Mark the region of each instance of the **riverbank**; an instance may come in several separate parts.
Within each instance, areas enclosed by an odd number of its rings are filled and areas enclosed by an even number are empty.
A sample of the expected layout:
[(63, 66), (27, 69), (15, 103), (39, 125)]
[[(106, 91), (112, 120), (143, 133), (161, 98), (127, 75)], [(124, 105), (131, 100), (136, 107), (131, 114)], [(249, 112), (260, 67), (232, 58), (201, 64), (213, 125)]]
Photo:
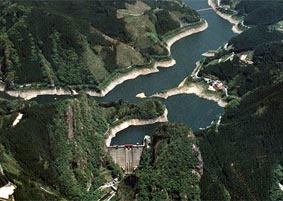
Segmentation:
[(154, 97), (166, 99), (171, 96), (174, 96), (180, 94), (194, 94), (201, 98), (202, 98), (216, 102), (220, 107), (225, 107), (227, 104), (221, 97), (216, 94), (211, 93), (207, 93), (207, 90), (202, 84), (198, 83), (193, 83), (187, 84), (187, 77), (186, 79), (182, 81), (178, 87), (170, 89), (160, 93), (157, 93), (149, 97)]
[[(99, 97), (103, 97), (116, 87), (118, 85), (128, 80), (133, 79), (134, 79), (139, 76), (159, 72), (158, 66), (159, 67), (161, 67), (166, 68), (175, 65), (176, 61), (174, 59), (170, 59), (172, 60), (156, 62), (154, 66), (151, 68), (143, 68), (132, 71), (123, 75), (112, 82), (104, 89), (103, 88), (100, 93), (94, 90), (87, 90), (84, 92), (91, 96)], [(19, 97), (25, 99), (25, 100), (29, 100), (38, 96), (43, 95), (78, 95), (79, 93), (80, 92), (70, 89), (64, 89), (60, 87), (58, 88), (54, 87), (56, 88), (39, 90), (33, 89), (13, 90), (3, 91), (6, 93), (11, 96), (15, 97)]]
[(168, 51), (171, 55), (171, 47), (174, 43), (183, 38), (193, 34), (201, 32), (207, 29), (208, 28), (208, 24), (206, 20), (204, 20), (204, 23), (200, 25), (201, 26), (195, 28), (191, 28), (180, 33), (175, 36), (174, 36), (166, 41)]
[(143, 68), (134, 70), (121, 76), (115, 80), (112, 81), (106, 88), (102, 89), (100, 93), (97, 92), (93, 90), (91, 91), (86, 91), (87, 94), (91, 96), (96, 96), (103, 97), (106, 95), (117, 86), (128, 80), (134, 79), (142, 75), (146, 75), (159, 72), (159, 71), (158, 67), (165, 68), (167, 68), (175, 65), (176, 63), (177, 62), (173, 59), (166, 61), (161, 61), (155, 62), (154, 66), (151, 68)]
[(242, 22), (241, 21), (240, 19), (235, 19), (233, 16), (233, 15), (225, 13), (222, 12), (217, 9), (218, 6), (215, 4), (214, 0), (208, 0), (208, 5), (215, 11), (217, 15), (233, 24), (232, 31), (235, 33), (239, 34), (243, 32), (243, 31), (239, 29), (238, 24)]
[(77, 93), (77, 92), (73, 90), (69, 90), (61, 88), (62, 87), (56, 88), (57, 87), (50, 89), (37, 90), (35, 89), (28, 90), (30, 89), (24, 90), (13, 90), (3, 91), (6, 93), (11, 96), (16, 97), (22, 98), (26, 100), (31, 100), (29, 99), (35, 98), (40, 95), (59, 95), (57, 96), (64, 95), (76, 95)]
[(164, 113), (160, 116), (156, 118), (152, 119), (131, 119), (123, 122), (116, 126), (115, 126), (112, 128), (106, 133), (107, 137), (105, 141), (105, 143), (107, 147), (110, 146), (112, 138), (116, 136), (117, 133), (131, 126), (139, 126), (152, 124), (164, 122), (167, 122), (168, 120), (167, 115), (168, 117), (168, 111), (169, 110), (165, 109)]
[(238, 26), (238, 23), (237, 25), (233, 25), (232, 30), (234, 33), (239, 34), (243, 32)]
[[(146, 75), (159, 72), (159, 67), (166, 68), (174, 66), (177, 62), (173, 59), (165, 61), (156, 61), (152, 68), (145, 68), (135, 69), (130, 72), (124, 74), (112, 81), (112, 82), (99, 92), (92, 90), (87, 90), (85, 91), (89, 96), (103, 97), (106, 95), (117, 86), (128, 80), (134, 79), (142, 75)], [(69, 89), (64, 89), (60, 87), (59, 88), (45, 89), (40, 90), (34, 89), (27, 89), (13, 90), (3, 91), (9, 95), (15, 97), (19, 97), (28, 100), (35, 98), (40, 95), (77, 95), (79, 92)], [(177, 41), (183, 38), (196, 33), (203, 31), (208, 28), (208, 24), (204, 19), (204, 23), (199, 26), (200, 27), (190, 28), (187, 30), (181, 32), (166, 41), (168, 51), (171, 56), (171, 46)]]

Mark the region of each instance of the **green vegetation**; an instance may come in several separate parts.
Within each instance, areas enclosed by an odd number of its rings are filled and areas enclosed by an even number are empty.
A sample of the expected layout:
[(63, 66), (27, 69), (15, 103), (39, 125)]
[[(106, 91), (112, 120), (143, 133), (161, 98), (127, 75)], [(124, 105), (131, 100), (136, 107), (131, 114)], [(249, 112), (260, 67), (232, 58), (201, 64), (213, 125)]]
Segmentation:
[[(37, 1), (5, 0), (0, 2), (0, 80), (4, 82), (7, 89), (43, 88), (57, 86), (74, 88), (79, 90), (89, 88), (99, 91), (105, 87), (114, 79), (123, 74), (138, 68), (151, 67), (156, 60), (170, 59), (165, 43), (165, 39), (181, 31), (180, 27), (191, 28), (187, 25), (196, 25), (201, 20), (197, 12), (187, 7), (178, 0), (160, 1), (137, 0), (105, 1), (96, 0), (90, 1)], [(105, 152), (105, 134), (110, 127), (132, 118), (149, 119), (158, 117), (164, 113), (165, 107), (158, 101), (146, 101), (137, 105), (128, 103), (122, 100), (110, 103), (99, 103), (84, 94), (74, 98), (69, 98), (48, 104), (40, 104), (18, 100), (0, 100), (0, 181), (1, 187), (11, 181), (17, 186), (14, 196), (15, 200), (99, 200), (106, 192), (98, 189), (101, 185), (117, 176), (122, 177), (122, 172)], [(173, 199), (189, 197), (193, 191), (193, 197), (199, 198), (198, 177), (191, 171), (198, 162), (196, 154), (192, 151), (184, 155), (193, 160), (188, 164), (184, 164), (187, 172), (186, 177), (193, 178), (192, 182), (182, 181), (182, 186), (176, 186), (171, 192), (170, 189), (183, 174), (172, 178), (171, 183), (165, 188)], [(180, 142), (191, 147), (196, 140), (192, 137), (186, 137), (192, 131), (183, 126), (163, 125), (164, 133), (164, 150), (174, 149), (177, 154), (180, 150), (176, 144)], [(17, 126), (11, 126), (19, 113), (23, 113), (23, 117)], [(171, 142), (165, 132), (176, 135), (176, 140)], [(166, 155), (160, 153), (160, 162), (165, 163)], [(140, 173), (142, 178), (148, 173)], [(175, 161), (181, 165), (184, 161)], [(167, 169), (172, 168), (168, 162)], [(162, 163), (156, 163), (160, 168)], [(160, 172), (164, 176), (167, 172)]]
[(149, 201), (154, 200), (200, 200), (200, 196), (199, 179), (198, 174), (202, 174), (202, 168), (201, 170), (202, 163), (198, 158), (199, 153), (195, 147), (196, 141), (191, 129), (182, 124), (166, 123), (157, 128), (153, 136), (151, 148), (145, 151), (142, 157), (140, 166), (134, 174), (126, 177), (120, 185), (118, 193), (120, 199), (124, 201), (131, 200)]
[(282, 102), (283, 94), (282, 86), (283, 82), (282, 66), (283, 62), (283, 34), (275, 30), (273, 25), (269, 26), (264, 26), (260, 25), (252, 28), (233, 38), (229, 41), (227, 49), (221, 48), (214, 57), (206, 58), (202, 63), (202, 67), (199, 75), (224, 82), (228, 86), (229, 102), (226, 108), (220, 126), (214, 125), (208, 129), (197, 133), (200, 141), (200, 148), (204, 163), (204, 173), (200, 184), (202, 200), (271, 200), (269, 201), (282, 200), (283, 193), (279, 186), (283, 184), (282, 167), (283, 162), (282, 135), (283, 129), (281, 120), (283, 108)]
[(266, 1), (256, 0), (252, 1), (248, 0), (225, 0), (220, 2), (225, 5), (229, 5), (230, 7), (238, 12), (238, 15), (245, 16), (244, 19), (244, 24), (249, 25), (268, 25), (273, 24), (283, 19), (283, 1), (281, 0), (274, 0)]
[(221, 124), (216, 133), (214, 128), (200, 134), (201, 143), (200, 148), (204, 162), (204, 175), (201, 181), (202, 200), (207, 200), (245, 200), (282, 200), (282, 192), (279, 188), (279, 182), (283, 182), (282, 171), (283, 157), (282, 140), (282, 133), (283, 129), (282, 124), (282, 112), (283, 108), (282, 101), (283, 95), (282, 84), (272, 87), (268, 86), (259, 88), (243, 97), (241, 101), (237, 103), (234, 101), (227, 107)]
[(257, 46), (266, 43), (270, 42), (283, 40), (283, 34), (280, 32), (272, 29), (272, 27), (262, 26), (257, 26), (257, 27), (250, 29), (235, 37), (230, 40), (228, 44), (233, 46), (234, 47), (233, 51), (238, 52), (246, 51), (249, 50), (253, 49)]
[[(0, 118), (0, 163), (4, 171), (4, 175), (0, 176), (1, 184), (6, 184), (9, 180), (18, 186), (13, 197), (17, 200), (59, 200), (63, 199), (72, 200), (98, 200), (101, 196), (101, 191), (97, 190), (99, 186), (115, 177), (122, 175), (120, 168), (115, 165), (104, 150), (105, 142), (105, 134), (109, 127), (113, 125), (117, 118), (120, 122), (132, 118), (154, 118), (164, 113), (164, 107), (160, 102), (152, 101), (143, 102), (138, 105), (130, 104), (123, 101), (112, 103), (99, 103), (86, 95), (82, 95), (77, 98), (67, 99), (50, 104), (39, 105), (34, 102), (15, 101), (11, 102), (0, 100), (1, 113)], [(11, 127), (12, 123), (16, 117), (18, 112), (24, 113), (23, 118), (17, 126)]]
[[(261, 26), (259, 27), (252, 28), (233, 38), (228, 43), (233, 47), (229, 50), (222, 50), (214, 57), (206, 59), (199, 74), (201, 76), (208, 77), (221, 80), (228, 85), (228, 91), (230, 95), (238, 96), (240, 97), (258, 87), (263, 86), (277, 84), (282, 82), (282, 49), (283, 44), (281, 40), (283, 39), (283, 34), (275, 30), (270, 29), (270, 27), (265, 27)], [(243, 55), (247, 55), (247, 59), (253, 63), (246, 63), (240, 59)], [(234, 54), (234, 56), (227, 60), (227, 59)]]
[(126, 70), (141, 66), (146, 67), (153, 61), (153, 56), (168, 56), (168, 52), (164, 45), (162, 35), (178, 28), (183, 24), (199, 21), (199, 15), (194, 11), (178, 1), (172, 0), (165, 3), (158, 1), (154, 2), (148, 1), (131, 1), (125, 0), (117, 1), (68, 1), (67, 6), (65, 1), (30, 1), (6, 0), (0, 2), (0, 60), (1, 68), (0, 77), (6, 84), (7, 88), (13, 89), (26, 84), (36, 84), (40, 87), (55, 86), (69, 86), (90, 87), (98, 90), (105, 87), (105, 83), (117, 76), (117, 71), (122, 73)]

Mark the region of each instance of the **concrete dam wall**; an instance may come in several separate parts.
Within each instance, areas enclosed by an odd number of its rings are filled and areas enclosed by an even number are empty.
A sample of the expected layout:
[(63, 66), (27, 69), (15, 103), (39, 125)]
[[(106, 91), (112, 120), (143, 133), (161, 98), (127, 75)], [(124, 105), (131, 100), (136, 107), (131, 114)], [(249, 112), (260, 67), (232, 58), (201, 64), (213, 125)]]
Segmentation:
[(138, 167), (142, 153), (143, 149), (147, 146), (143, 145), (123, 145), (121, 146), (111, 146), (107, 147), (108, 152), (112, 158), (115, 163), (117, 164), (124, 170), (125, 174), (130, 174)]

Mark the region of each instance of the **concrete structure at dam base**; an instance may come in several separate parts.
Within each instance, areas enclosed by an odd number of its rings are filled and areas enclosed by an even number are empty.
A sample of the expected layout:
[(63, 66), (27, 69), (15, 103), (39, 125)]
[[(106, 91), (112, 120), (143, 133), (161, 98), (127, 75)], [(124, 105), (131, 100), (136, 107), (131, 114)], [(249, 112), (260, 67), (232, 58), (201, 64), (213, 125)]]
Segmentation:
[(145, 136), (144, 140), (142, 145), (135, 145), (131, 144), (119, 145), (109, 146), (107, 147), (107, 151), (112, 158), (115, 163), (117, 164), (124, 170), (125, 174), (130, 174), (136, 170), (139, 165), (141, 156), (144, 149), (149, 147), (150, 142), (150, 138), (149, 136)]

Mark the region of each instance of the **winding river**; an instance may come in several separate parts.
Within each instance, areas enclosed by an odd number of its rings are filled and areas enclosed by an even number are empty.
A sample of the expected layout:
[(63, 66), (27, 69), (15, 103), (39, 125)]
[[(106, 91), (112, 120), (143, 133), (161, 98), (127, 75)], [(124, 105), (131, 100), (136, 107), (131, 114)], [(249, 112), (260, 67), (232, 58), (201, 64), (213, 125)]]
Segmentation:
[[(202, 58), (201, 54), (212, 49), (216, 49), (228, 41), (232, 37), (236, 35), (231, 31), (232, 25), (228, 22), (216, 15), (216, 13), (212, 10), (208, 10), (200, 13), (203, 18), (207, 20), (209, 27), (205, 31), (189, 36), (178, 41), (171, 47), (172, 57), (178, 62), (172, 68), (160, 68), (160, 72), (144, 76), (141, 76), (133, 80), (129, 80), (116, 87), (103, 98), (97, 98), (97, 100), (105, 102), (115, 101), (121, 99), (134, 103), (142, 102), (142, 99), (136, 98), (136, 95), (143, 92), (148, 96), (166, 89), (175, 88), (186, 76), (190, 75), (195, 67), (195, 63)], [(213, 120), (223, 112), (223, 108), (219, 107), (215, 102), (206, 100), (193, 95), (180, 94), (169, 98), (166, 100), (158, 99), (165, 104), (169, 112), (168, 117), (169, 121), (173, 122), (184, 123), (191, 127), (196, 132), (199, 128), (208, 126), (211, 122)], [(111, 144), (136, 144), (137, 142), (141, 142), (145, 135), (150, 135), (157, 125), (148, 125), (146, 126), (136, 126), (130, 127), (118, 133), (117, 136), (112, 139)], [(183, 0), (191, 7), (196, 10), (209, 7), (206, 0)], [(35, 99), (39, 102), (48, 102), (57, 96), (40, 96)], [(56, 99), (63, 98), (65, 97), (59, 97)]]

